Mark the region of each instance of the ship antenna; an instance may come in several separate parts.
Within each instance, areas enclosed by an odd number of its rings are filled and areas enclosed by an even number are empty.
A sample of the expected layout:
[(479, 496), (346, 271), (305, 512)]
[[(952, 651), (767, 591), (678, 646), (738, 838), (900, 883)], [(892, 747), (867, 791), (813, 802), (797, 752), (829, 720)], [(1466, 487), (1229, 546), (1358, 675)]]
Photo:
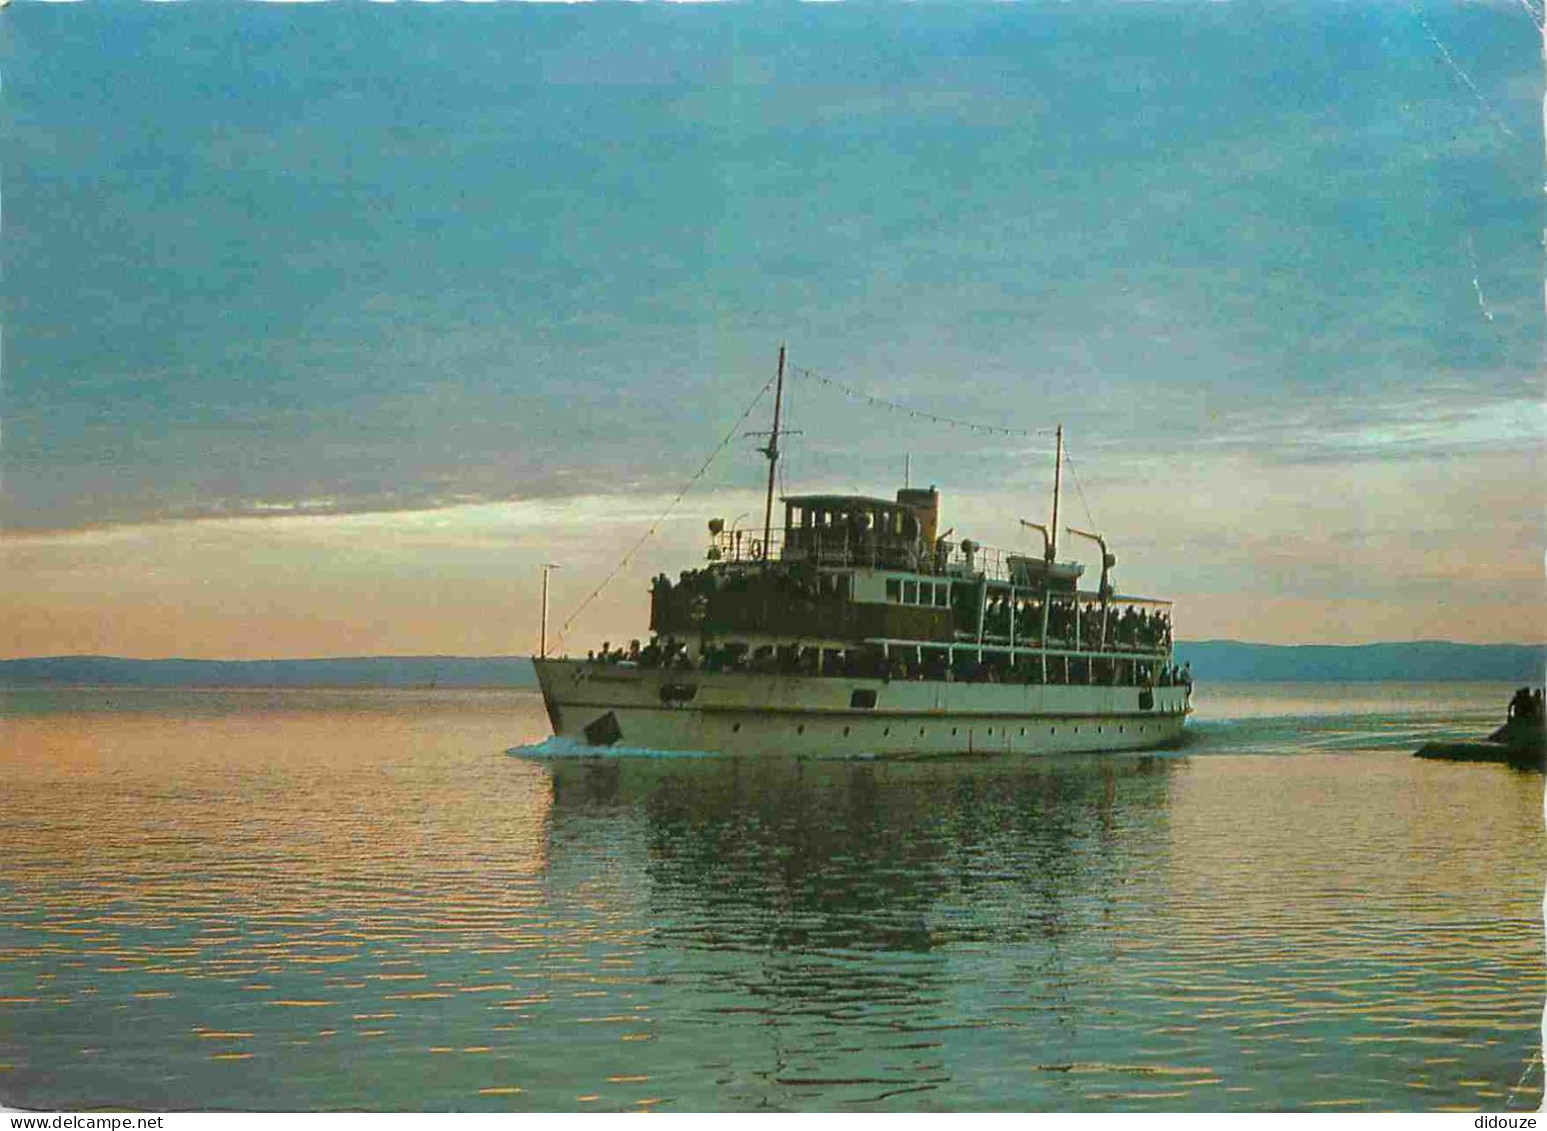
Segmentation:
[(779, 350), (773, 425), (767, 446), (761, 450), (769, 460), (769, 467), (765, 506), (764, 538), (762, 551), (764, 562), (768, 560), (771, 535), (771, 519), (775, 487), (776, 467), (779, 456), (778, 445), (782, 404), (782, 391), (785, 367), (786, 347), (782, 343)]
[(1055, 477), (1054, 484), (1049, 555), (1050, 560), (1056, 559), (1059, 527), (1058, 523), (1061, 489), (1061, 469), (1063, 461), (1063, 431), (1061, 423), (1056, 429)]

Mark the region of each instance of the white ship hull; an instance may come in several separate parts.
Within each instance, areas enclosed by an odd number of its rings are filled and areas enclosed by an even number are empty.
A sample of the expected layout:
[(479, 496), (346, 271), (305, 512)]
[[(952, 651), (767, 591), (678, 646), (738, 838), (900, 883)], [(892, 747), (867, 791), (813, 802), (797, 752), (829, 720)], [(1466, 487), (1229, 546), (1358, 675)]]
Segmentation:
[[(1034, 755), (1076, 752), (1139, 750), (1173, 745), (1181, 739), (1188, 708), (1186, 687), (1137, 688), (1078, 685), (1006, 684), (675, 671), (587, 661), (550, 659), (534, 662), (555, 735), (594, 745), (719, 752), (743, 756), (948, 755), (996, 753)], [(869, 699), (872, 692), (874, 707), (855, 706)]]

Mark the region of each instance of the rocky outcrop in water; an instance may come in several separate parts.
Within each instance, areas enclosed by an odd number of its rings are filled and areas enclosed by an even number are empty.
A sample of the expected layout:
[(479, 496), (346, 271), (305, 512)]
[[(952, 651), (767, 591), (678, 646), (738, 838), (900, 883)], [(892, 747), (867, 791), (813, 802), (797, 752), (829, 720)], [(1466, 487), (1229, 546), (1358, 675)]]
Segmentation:
[(1484, 740), (1437, 742), (1427, 744), (1416, 752), (1416, 757), (1456, 761), (1501, 763), (1520, 769), (1543, 771), (1547, 753), (1547, 713), (1544, 709), (1542, 689), (1534, 690), (1523, 687), (1516, 692), (1510, 703), (1507, 721)]

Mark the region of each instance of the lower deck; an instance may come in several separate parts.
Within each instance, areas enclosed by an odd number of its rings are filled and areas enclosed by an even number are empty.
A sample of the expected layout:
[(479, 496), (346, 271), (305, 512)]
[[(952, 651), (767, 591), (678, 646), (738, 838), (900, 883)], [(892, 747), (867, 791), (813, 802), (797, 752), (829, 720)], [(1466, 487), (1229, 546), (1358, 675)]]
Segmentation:
[(677, 671), (570, 660), (537, 660), (536, 667), (555, 735), (591, 745), (710, 751), (753, 756), (806, 756), (1032, 754), (1149, 749), (1174, 744), (1181, 738), (1189, 707), (1186, 687), (1137, 688), (1117, 686), (969, 683)]

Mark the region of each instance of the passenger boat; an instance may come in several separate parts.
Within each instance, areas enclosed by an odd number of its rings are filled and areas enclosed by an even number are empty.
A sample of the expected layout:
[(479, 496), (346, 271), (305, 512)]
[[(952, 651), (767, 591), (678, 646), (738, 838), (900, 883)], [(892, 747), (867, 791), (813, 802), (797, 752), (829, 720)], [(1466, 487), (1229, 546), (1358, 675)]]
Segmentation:
[(781, 529), (772, 526), (786, 355), (781, 348), (768, 457), (769, 471), (762, 536), (710, 520), (707, 565), (652, 582), (649, 642), (578, 658), (539, 656), (533, 661), (555, 735), (601, 748), (619, 746), (757, 756), (916, 756), (1140, 750), (1179, 742), (1191, 707), (1191, 676), (1174, 664), (1172, 602), (1116, 593), (1110, 574), (1116, 560), (1099, 534), (1067, 528), (1098, 545), (1103, 564), (1097, 589), (1080, 589), (1083, 565), (1058, 559), (1064, 434), (1057, 428), (1051, 521), (1021, 524), (1042, 534), (1042, 556), (1001, 551), (942, 533), (942, 500), (937, 488), (902, 487), (892, 498), (827, 493), (784, 497)]

